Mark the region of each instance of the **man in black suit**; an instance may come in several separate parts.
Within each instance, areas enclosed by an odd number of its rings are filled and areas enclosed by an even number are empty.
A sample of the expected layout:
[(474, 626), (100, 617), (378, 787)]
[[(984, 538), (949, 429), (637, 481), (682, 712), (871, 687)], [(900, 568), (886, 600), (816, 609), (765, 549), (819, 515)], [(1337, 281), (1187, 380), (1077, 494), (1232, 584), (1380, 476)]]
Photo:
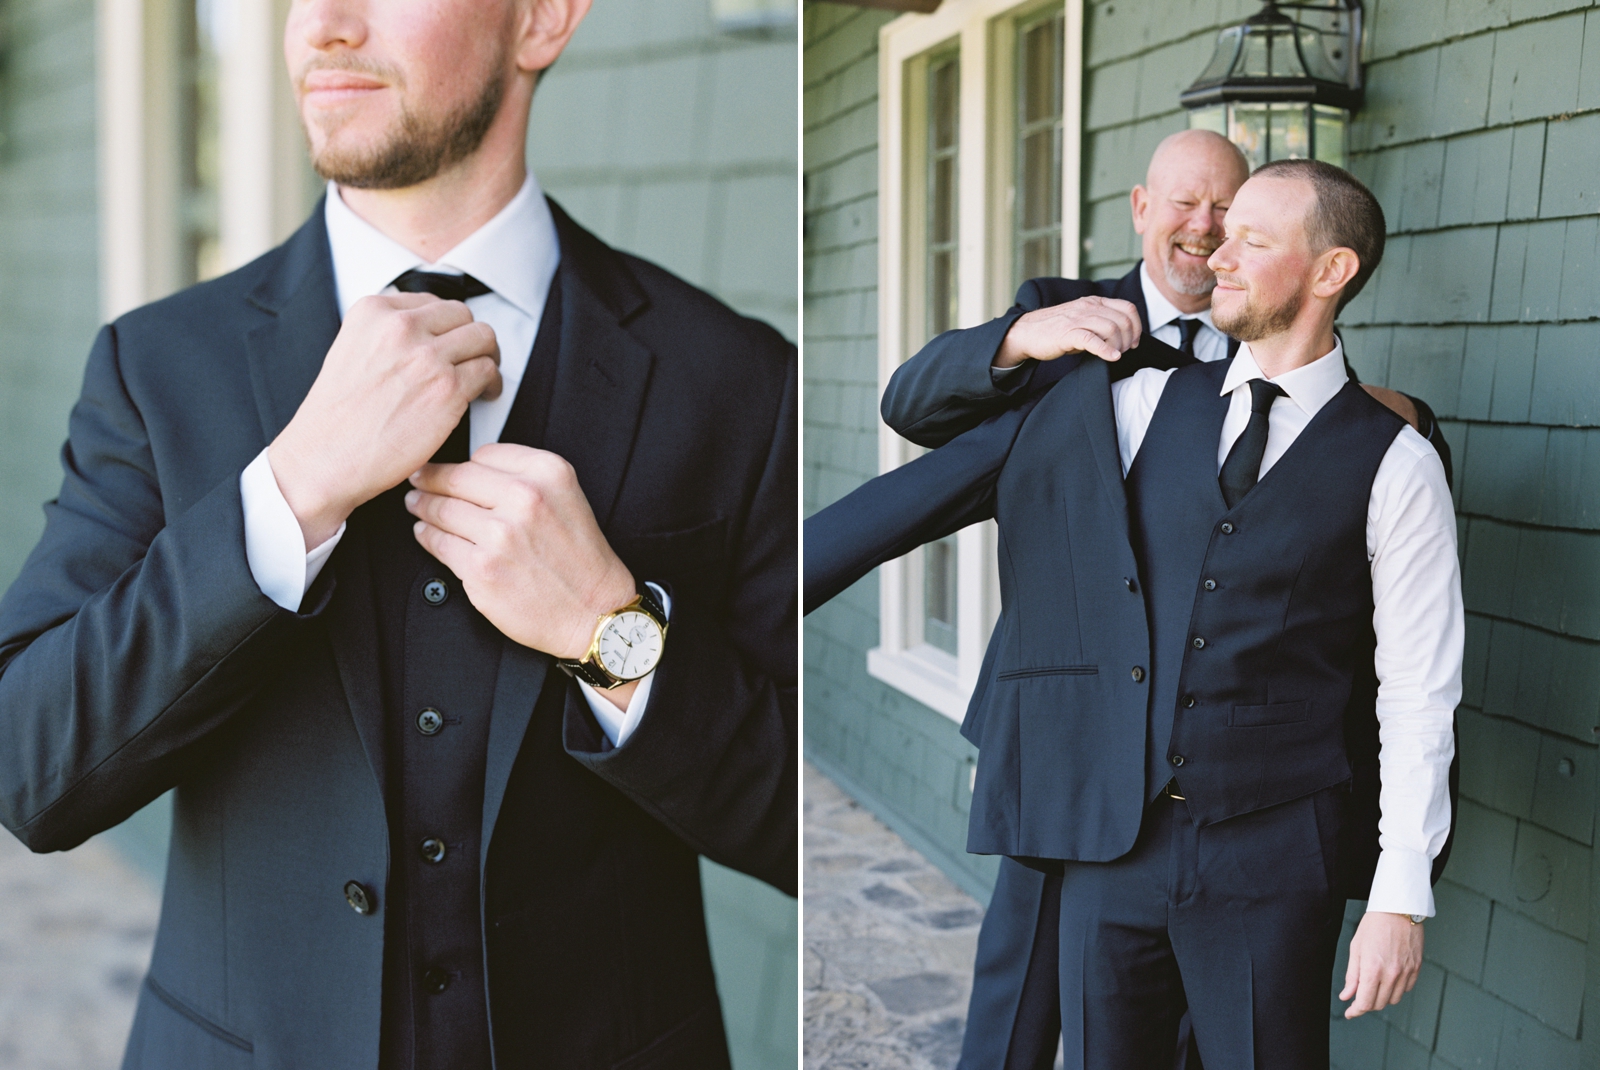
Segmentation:
[(68, 849), (176, 788), (163, 917), (124, 1067), (689, 1068), (728, 1066), (704, 926), (698, 854), (796, 890), (795, 349), (648, 262), (613, 251), (544, 199), (523, 158), (533, 88), (587, 12), (587, 0), (450, 0), (419, 6), (304, 0), (289, 15), (285, 50), (326, 201), (288, 242), (238, 271), (126, 315), (102, 331), (91, 353), (44, 536), (0, 605), (0, 820), (35, 851)]
[(807, 521), (807, 606), (848, 580), (858, 552), (879, 560), (989, 515), (1000, 521), (1002, 610), (962, 732), (981, 748), (967, 848), (1016, 859), (1061, 883), (1052, 936), (1069, 1067), (1157, 1067), (1172, 1059), (1182, 1013), (1192, 1011), (1196, 1044), (1212, 1066), (1305, 1067), (1327, 1064), (1327, 980), (1345, 897), (1368, 899), (1342, 994), (1352, 1016), (1397, 1002), (1414, 981), (1431, 894), (1448, 842), (1453, 788), (1451, 710), (1459, 693), (1462, 616), (1450, 501), (1441, 460), (1416, 432), (1348, 380), (1332, 317), (1364, 284), (1383, 253), (1383, 216), (1368, 191), (1338, 169), (1302, 161), (1274, 165), (1241, 189), (1213, 264), (1226, 282), (1228, 329), (1253, 343), (1232, 361), (1142, 371), (1113, 385), (1103, 360), (1065, 355), (1054, 387), (866, 486)]
[[(1034, 279), (1024, 284), (1011, 311), (982, 326), (940, 335), (896, 371), (882, 399), (883, 418), (895, 430), (920, 446), (937, 447), (1005, 409), (1031, 403), (1069, 368), (1054, 357), (1080, 351), (1109, 360), (1113, 382), (1147, 367), (1164, 369), (1233, 357), (1239, 343), (1218, 330), (1209, 312), (1215, 277), (1206, 261), (1223, 240), (1223, 217), (1249, 170), (1242, 153), (1228, 140), (1207, 131), (1184, 131), (1165, 138), (1151, 157), (1145, 181), (1130, 193), (1132, 221), (1141, 238), (1142, 260), (1116, 280)], [(1049, 1070), (1060, 1032), (1054, 917), (1059, 913), (1060, 883), (1009, 858), (1002, 858), (980, 938), (961, 1064), (963, 1070)], [(1407, 419), (1447, 458), (1448, 449), (1426, 404), (1397, 392), (1370, 386), (1366, 390)]]

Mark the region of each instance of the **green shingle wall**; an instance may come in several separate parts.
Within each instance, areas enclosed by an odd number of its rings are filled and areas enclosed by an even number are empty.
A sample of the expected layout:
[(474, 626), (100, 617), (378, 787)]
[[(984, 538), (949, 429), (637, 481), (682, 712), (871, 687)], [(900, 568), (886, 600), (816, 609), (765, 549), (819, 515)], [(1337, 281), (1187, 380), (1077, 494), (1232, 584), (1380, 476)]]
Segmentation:
[[(1352, 170), (1372, 186), (1387, 212), (1392, 237), (1380, 272), (1343, 317), (1349, 352), (1362, 377), (1419, 395), (1438, 411), (1455, 454), (1468, 634), (1461, 727), (1463, 796), (1456, 849), (1427, 934), (1427, 963), (1417, 988), (1398, 1009), (1333, 1026), (1333, 1058), (1345, 1070), (1420, 1068), (1563, 1070), (1600, 1064), (1600, 944), (1588, 941), (1600, 912), (1600, 875), (1594, 844), (1600, 687), (1600, 157), (1600, 10), (1559, 0), (1368, 0), (1368, 103), (1352, 128)], [(804, 21), (806, 108), (806, 512), (822, 507), (875, 473), (875, 31), (884, 16), (816, 3)], [(823, 766), (841, 772), (875, 809), (918, 833), (938, 860), (968, 881), (981, 876), (961, 854), (963, 797), (947, 777), (969, 754), (943, 718), (865, 677), (865, 651), (877, 642), (877, 591), (871, 576), (807, 621), (807, 744)], [(1257, 10), (1255, 0), (1103, 0), (1086, 4), (1083, 259), (1088, 275), (1119, 275), (1139, 256), (1126, 201), (1157, 140), (1186, 125), (1176, 92), (1204, 66), (1218, 27)]]
[(7, 145), (0, 153), (0, 483), (9, 506), (0, 510), (0, 589), (8, 586), (44, 526), (39, 504), (55, 494), (60, 478), (55, 456), (65, 435), (67, 413), (78, 391), (83, 362), (98, 324), (93, 0), (5, 0), (11, 27), (11, 48), (2, 74), (0, 129), (7, 132)]

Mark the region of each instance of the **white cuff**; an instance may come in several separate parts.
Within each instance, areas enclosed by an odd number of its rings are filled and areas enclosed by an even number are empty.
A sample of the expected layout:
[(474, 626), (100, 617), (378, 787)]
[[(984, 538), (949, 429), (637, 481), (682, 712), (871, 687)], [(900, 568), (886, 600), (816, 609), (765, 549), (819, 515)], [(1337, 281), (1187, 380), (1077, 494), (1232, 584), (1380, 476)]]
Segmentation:
[[(582, 680), (576, 681), (602, 729), (615, 747), (620, 747), (631, 735), (641, 721), (647, 705), (654, 674), (654, 670), (641, 678), (625, 710), (621, 710), (598, 691)], [(654, 582), (645, 581), (657, 598), (670, 621), (671, 597)]]
[(242, 472), (240, 479), (247, 564), (260, 590), (275, 603), (286, 610), (297, 612), (306, 592), (315, 580), (345, 531), (344, 524), (325, 542), (307, 553), (301, 528), (279, 487), (270, 465), (267, 452), (263, 450)]
[(1380, 852), (1367, 906), (1367, 912), (1384, 912), (1431, 917), (1436, 913), (1431, 883), (1432, 860), (1425, 854), (1391, 846)]

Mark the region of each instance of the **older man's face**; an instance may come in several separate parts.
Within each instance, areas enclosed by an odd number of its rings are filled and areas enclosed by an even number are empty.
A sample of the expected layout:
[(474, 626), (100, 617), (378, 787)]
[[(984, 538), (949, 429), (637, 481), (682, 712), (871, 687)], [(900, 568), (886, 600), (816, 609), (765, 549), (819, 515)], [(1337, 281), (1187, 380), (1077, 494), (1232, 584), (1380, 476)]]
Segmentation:
[(285, 55), (317, 172), (344, 185), (367, 188), (401, 188), (422, 182), (476, 150), (496, 116), (512, 73), (510, 54), (515, 12), (511, 0), (295, 0), (285, 27)]
[(1318, 259), (1307, 236), (1307, 222), (1316, 197), (1310, 183), (1299, 179), (1264, 176), (1248, 180), (1238, 192), (1226, 217), (1226, 239), (1208, 261), (1217, 278), (1210, 309), (1217, 328), (1242, 341), (1254, 342), (1288, 330), (1304, 306)]
[(1154, 279), (1174, 294), (1195, 298), (1210, 293), (1215, 281), (1206, 260), (1223, 241), (1223, 219), (1248, 172), (1236, 151), (1218, 139), (1187, 137), (1162, 147), (1152, 159), (1146, 184), (1136, 190), (1133, 203), (1135, 228), (1142, 236), (1142, 255)]

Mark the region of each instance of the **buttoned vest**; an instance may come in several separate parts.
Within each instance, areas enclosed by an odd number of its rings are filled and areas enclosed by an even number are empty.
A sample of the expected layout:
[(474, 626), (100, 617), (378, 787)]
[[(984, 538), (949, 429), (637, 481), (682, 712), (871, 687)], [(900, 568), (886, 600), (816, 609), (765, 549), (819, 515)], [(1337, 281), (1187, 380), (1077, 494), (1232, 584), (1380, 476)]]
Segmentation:
[[(487, 1070), (491, 1063), (481, 903), (483, 794), (491, 707), (505, 637), (472, 606), (455, 575), (416, 543), (401, 484), (357, 512), (346, 535), (366, 539), (376, 613), (388, 776), (385, 793), (390, 833), (390, 871), (382, 911), (385, 926), (380, 1067), (384, 1070)], [(499, 441), (535, 446), (542, 444), (559, 347), (561, 314), (559, 272), (549, 291), (531, 355)]]
[(1370, 493), (1380, 463), (1404, 423), (1350, 381), (1318, 412), (1287, 451), (1231, 511), (1218, 485), (1216, 457), (1229, 398), (1219, 393), (1228, 369), (1222, 362), (1183, 369), (1170, 377), (1127, 478), (1130, 531), (1144, 586), (1151, 638), (1150, 691), (1144, 785), (1147, 799), (1175, 778), (1197, 824), (1213, 823), (1351, 780), (1347, 731), (1375, 723), (1373, 596), (1365, 536)]

